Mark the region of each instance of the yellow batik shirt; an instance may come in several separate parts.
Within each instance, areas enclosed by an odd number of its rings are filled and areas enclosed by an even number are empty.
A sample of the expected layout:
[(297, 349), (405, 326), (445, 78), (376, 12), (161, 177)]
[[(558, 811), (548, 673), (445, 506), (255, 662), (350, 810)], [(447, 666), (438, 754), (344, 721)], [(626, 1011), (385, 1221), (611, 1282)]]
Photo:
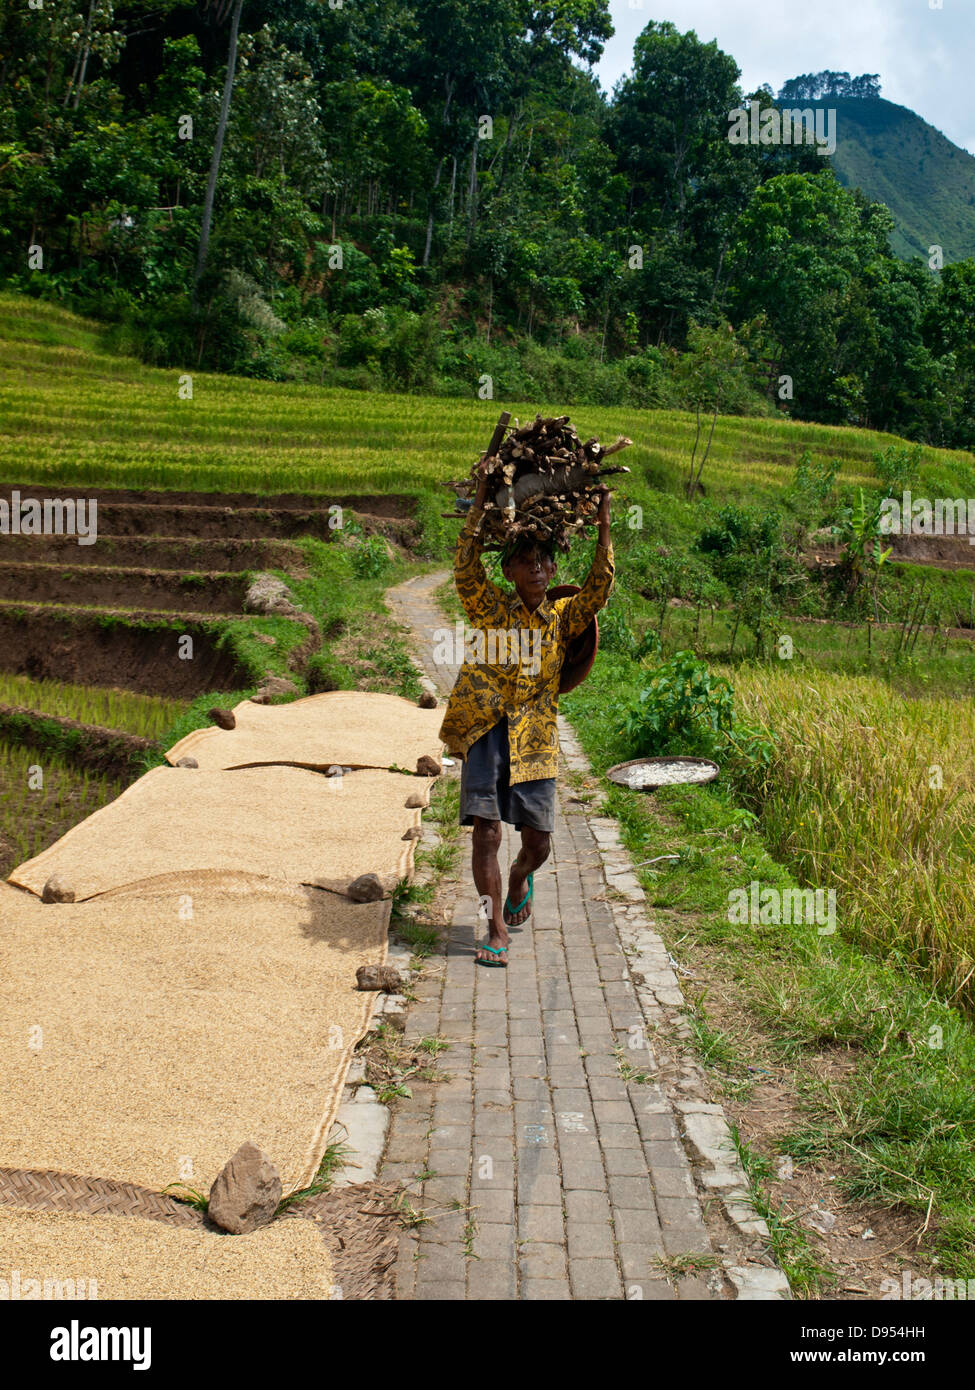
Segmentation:
[(462, 636), (464, 659), (447, 706), (439, 736), (451, 754), (463, 757), (474, 743), (506, 716), (509, 724), (510, 785), (557, 775), (558, 753), (557, 715), (560, 673), (568, 644), (583, 633), (594, 616), (605, 606), (614, 582), (613, 548), (597, 544), (593, 565), (578, 594), (555, 600), (545, 598), (536, 610), (530, 613), (516, 592), (507, 593), (488, 579), (481, 561), (482, 544), (478, 530), (483, 511), (472, 507), (458, 540), (453, 573), (459, 598), (472, 628), (457, 624), (451, 639), (455, 651)]

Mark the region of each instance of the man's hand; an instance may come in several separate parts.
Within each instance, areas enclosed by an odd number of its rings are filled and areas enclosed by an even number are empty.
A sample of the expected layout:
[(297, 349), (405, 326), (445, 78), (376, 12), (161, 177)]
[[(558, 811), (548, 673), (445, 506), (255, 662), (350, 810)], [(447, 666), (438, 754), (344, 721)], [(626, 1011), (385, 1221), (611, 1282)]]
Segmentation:
[(612, 494), (609, 488), (605, 486), (600, 486), (594, 489), (593, 495), (599, 497), (599, 505), (595, 520), (598, 525), (598, 538), (601, 545), (608, 548), (610, 541), (610, 501)]

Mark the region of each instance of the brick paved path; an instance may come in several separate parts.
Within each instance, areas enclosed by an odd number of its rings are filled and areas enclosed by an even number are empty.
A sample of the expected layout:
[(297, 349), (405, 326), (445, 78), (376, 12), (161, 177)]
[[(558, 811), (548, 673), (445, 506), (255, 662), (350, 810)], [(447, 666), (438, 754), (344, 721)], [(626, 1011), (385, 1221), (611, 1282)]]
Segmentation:
[[(669, 1281), (660, 1261), (692, 1252), (714, 1256), (672, 1099), (656, 1083), (653, 1052), (643, 1044), (645, 1019), (610, 905), (599, 845), (580, 807), (569, 802), (563, 766), (551, 859), (535, 874), (535, 914), (520, 928), (513, 928), (508, 970), (475, 967), (472, 944), (482, 936), (465, 835), (461, 887), (440, 970), (431, 970), (416, 987), (420, 1000), (410, 1008), (406, 1034), (417, 1038), (441, 1033), (451, 1041), (439, 1060), (450, 1081), (415, 1085), (413, 1098), (396, 1103), (380, 1180), (406, 1182), (419, 1194), (413, 1204), (435, 1218), (400, 1238), (397, 1299), (706, 1299), (730, 1296), (720, 1269)], [(446, 574), (413, 580), (390, 593), (396, 615), (413, 627), (424, 666), (441, 694), (449, 691), (455, 672), (435, 668), (429, 658), (432, 630), (447, 625), (431, 594)], [(627, 1060), (650, 1075), (650, 1082), (623, 1081), (614, 1049), (622, 1047)], [(502, 864), (517, 852), (519, 836), (505, 826)], [(563, 754), (574, 741), (560, 720)], [(716, 1112), (718, 1106), (689, 1104), (686, 1108)]]

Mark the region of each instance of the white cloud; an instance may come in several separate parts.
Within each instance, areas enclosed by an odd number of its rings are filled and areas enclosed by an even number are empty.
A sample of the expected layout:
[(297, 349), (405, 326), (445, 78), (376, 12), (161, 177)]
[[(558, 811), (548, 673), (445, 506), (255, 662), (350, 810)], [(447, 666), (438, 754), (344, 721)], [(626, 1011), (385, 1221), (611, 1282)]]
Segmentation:
[(784, 81), (801, 73), (829, 69), (859, 73), (879, 73), (885, 98), (912, 109), (956, 143), (975, 153), (975, 114), (971, 98), (972, 73), (975, 68), (975, 26), (972, 22), (972, 0), (945, 0), (942, 10), (931, 9), (927, 0), (817, 0), (814, 5), (770, 4), (762, 0), (654, 0), (611, 0), (610, 8), (616, 32), (596, 70), (607, 91), (631, 69), (634, 39), (651, 20), (670, 20), (682, 32), (693, 29), (704, 42), (716, 39), (720, 48), (732, 56), (742, 71), (741, 84), (746, 91), (765, 83), (777, 91)]

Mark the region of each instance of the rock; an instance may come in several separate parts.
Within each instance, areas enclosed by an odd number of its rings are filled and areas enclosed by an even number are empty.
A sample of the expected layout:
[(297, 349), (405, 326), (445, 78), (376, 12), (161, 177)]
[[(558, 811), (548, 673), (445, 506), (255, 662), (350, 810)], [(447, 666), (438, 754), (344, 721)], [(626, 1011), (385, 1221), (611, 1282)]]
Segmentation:
[(42, 903), (73, 903), (76, 899), (75, 890), (67, 880), (59, 874), (55, 873), (50, 876), (44, 886), (42, 896)]
[(425, 709), (431, 709), (438, 707), (438, 701), (436, 696), (430, 692), (425, 692), (419, 697), (418, 704), (419, 707)]
[(422, 808), (426, 807), (427, 803), (427, 797), (420, 793), (416, 792), (409, 795), (405, 803), (405, 807), (409, 809)]
[(244, 602), (245, 611), (265, 614), (271, 612), (280, 612), (282, 608), (294, 608), (293, 596), (285, 583), (273, 574), (264, 572), (256, 575), (249, 587)]
[(276, 640), (272, 635), (260, 633), (255, 633), (254, 636), (257, 641), (263, 644), (270, 646), (276, 645)]
[(420, 775), (435, 777), (442, 775), (442, 767), (440, 763), (429, 755), (422, 755), (417, 761), (416, 771)]
[(259, 693), (265, 693), (269, 696), (288, 695), (300, 695), (299, 687), (293, 682), (285, 678), (273, 675), (267, 675), (262, 681)]
[(367, 965), (359, 968), (356, 973), (357, 987), (360, 991), (382, 991), (388, 993), (396, 993), (404, 984), (403, 978), (397, 968), (387, 965)]
[(226, 730), (231, 730), (235, 728), (236, 724), (235, 716), (232, 711), (215, 707), (208, 711), (208, 717), (219, 727)]
[(373, 873), (368, 873), (360, 876), (349, 884), (347, 891), (348, 896), (355, 902), (370, 902), (379, 900), (384, 896), (382, 885), (377, 875)]
[(174, 766), (186, 768), (198, 768), (199, 764), (197, 760), (190, 756), (185, 756), (176, 761)]
[(271, 697), (267, 692), (259, 691), (250, 698), (250, 702), (262, 705), (268, 705), (271, 701)]
[(219, 1173), (210, 1190), (207, 1214), (215, 1224), (234, 1235), (248, 1233), (267, 1224), (273, 1219), (282, 1195), (282, 1182), (277, 1169), (255, 1144), (246, 1141), (238, 1150)]
[(421, 837), (423, 831), (418, 827), (410, 827), (401, 838), (405, 841), (416, 839)]

